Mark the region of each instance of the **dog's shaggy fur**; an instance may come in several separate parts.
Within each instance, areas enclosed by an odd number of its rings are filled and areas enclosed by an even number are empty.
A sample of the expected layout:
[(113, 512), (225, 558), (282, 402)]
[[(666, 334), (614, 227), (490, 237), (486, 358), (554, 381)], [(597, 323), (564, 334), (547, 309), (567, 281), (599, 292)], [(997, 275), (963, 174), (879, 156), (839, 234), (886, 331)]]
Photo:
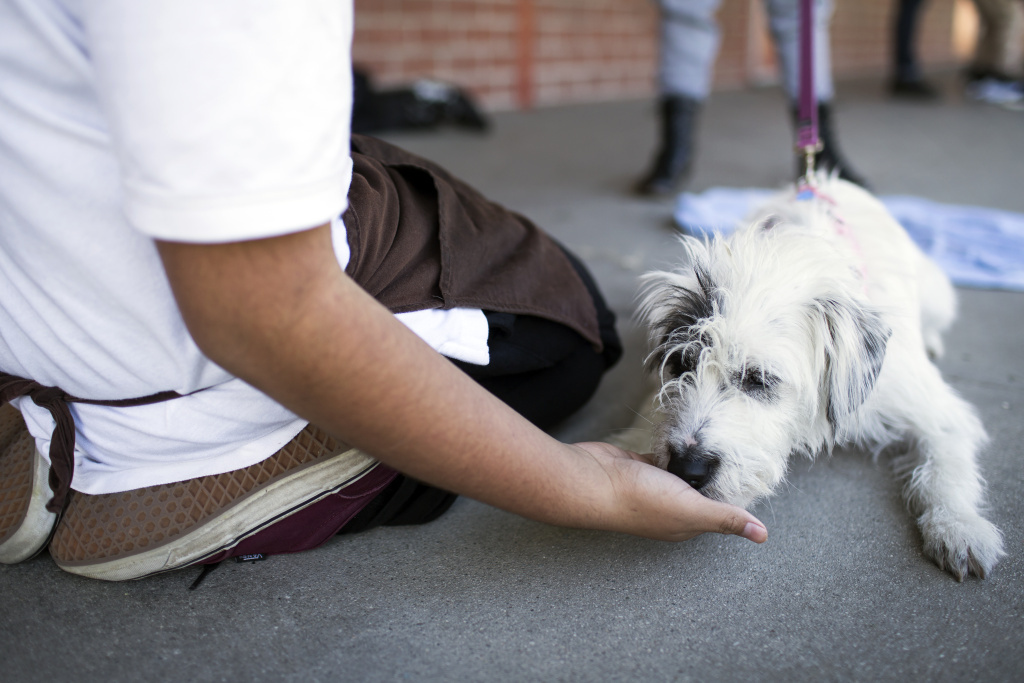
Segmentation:
[(955, 317), (955, 293), (947, 277), (922, 253), (879, 201), (855, 185), (822, 175), (811, 198), (799, 199), (794, 188), (762, 209), (748, 225), (727, 238), (683, 239), (689, 263), (677, 271), (646, 274), (641, 313), (650, 328), (653, 348), (648, 364), (661, 377), (651, 447), (659, 465), (677, 474), (709, 497), (747, 507), (774, 491), (783, 480), (791, 453), (813, 457), (838, 445), (857, 445), (879, 453), (898, 443), (904, 446), (894, 465), (905, 486), (905, 496), (922, 532), (926, 554), (961, 580), (969, 573), (984, 577), (1004, 553), (1000, 531), (980, 514), (984, 486), (975, 459), (988, 436), (973, 409), (946, 384), (929, 358), (943, 352), (940, 335)]

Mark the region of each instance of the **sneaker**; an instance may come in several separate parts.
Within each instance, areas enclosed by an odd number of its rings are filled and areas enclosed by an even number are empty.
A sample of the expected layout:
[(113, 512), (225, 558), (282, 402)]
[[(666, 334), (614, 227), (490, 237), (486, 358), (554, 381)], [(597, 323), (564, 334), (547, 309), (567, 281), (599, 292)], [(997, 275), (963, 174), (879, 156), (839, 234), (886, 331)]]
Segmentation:
[(13, 564), (29, 559), (43, 548), (49, 538), (57, 516), (45, 507), (51, 496), (48, 484), (48, 462), (37, 450), (34, 439), (29, 433), (20, 412), (8, 404), (0, 405), (0, 563)]
[(1017, 81), (1011, 85), (1013, 85), (1021, 96), (1020, 98), (1004, 102), (999, 105), (1004, 108), (1013, 111), (1024, 111), (1024, 81)]
[(1024, 98), (1024, 93), (1019, 82), (1005, 81), (993, 78), (986, 78), (969, 83), (966, 89), (968, 97), (981, 102), (1005, 106), (1020, 103)]
[(373, 458), (334, 439), (311, 424), (273, 456), (252, 466), (217, 475), (119, 493), (91, 495), (73, 491), (66, 510), (55, 531), (48, 550), (58, 566), (71, 573), (104, 580), (135, 579), (196, 564), (221, 556), (244, 540), (361, 479), (379, 464)]

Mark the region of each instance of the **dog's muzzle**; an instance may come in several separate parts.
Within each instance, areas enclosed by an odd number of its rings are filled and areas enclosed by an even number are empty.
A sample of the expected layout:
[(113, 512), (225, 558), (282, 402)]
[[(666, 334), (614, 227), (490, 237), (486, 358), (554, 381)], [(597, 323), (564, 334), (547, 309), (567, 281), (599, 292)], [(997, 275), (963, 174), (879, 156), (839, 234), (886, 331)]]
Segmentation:
[(671, 443), (668, 448), (670, 457), (667, 470), (680, 478), (695, 489), (699, 490), (711, 480), (719, 464), (719, 459), (698, 444), (689, 445), (681, 449)]

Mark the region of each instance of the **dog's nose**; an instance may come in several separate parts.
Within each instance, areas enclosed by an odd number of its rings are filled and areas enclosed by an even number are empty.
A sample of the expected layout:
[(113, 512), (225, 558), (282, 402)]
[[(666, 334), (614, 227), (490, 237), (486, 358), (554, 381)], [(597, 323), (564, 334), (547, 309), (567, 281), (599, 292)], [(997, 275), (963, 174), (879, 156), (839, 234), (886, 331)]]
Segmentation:
[(681, 449), (670, 443), (669, 448), (669, 462), (667, 470), (682, 479), (693, 488), (699, 490), (709, 482), (717, 465), (717, 459), (703, 449), (696, 445), (691, 445)]

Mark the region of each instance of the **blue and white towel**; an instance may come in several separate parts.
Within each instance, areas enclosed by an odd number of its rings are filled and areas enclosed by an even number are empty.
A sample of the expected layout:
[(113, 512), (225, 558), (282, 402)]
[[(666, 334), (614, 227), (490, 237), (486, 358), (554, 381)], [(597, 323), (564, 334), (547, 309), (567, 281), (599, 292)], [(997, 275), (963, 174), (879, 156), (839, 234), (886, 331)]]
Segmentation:
[[(981, 207), (943, 204), (915, 196), (880, 196), (882, 201), (920, 247), (943, 268), (957, 285), (1024, 291), (1024, 214)], [(727, 233), (734, 229), (754, 208), (776, 194), (777, 190), (753, 188), (731, 188), (720, 187), (709, 189), (700, 194), (684, 193), (679, 196), (674, 216), (677, 224), (691, 234)]]

